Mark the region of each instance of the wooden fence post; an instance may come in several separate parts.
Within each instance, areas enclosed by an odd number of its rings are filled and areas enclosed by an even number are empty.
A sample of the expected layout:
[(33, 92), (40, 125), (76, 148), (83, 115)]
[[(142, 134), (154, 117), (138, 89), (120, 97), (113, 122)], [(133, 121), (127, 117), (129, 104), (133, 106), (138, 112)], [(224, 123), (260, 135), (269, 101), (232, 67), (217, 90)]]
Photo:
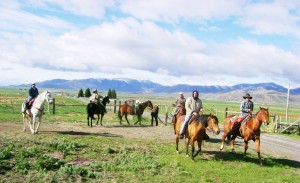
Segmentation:
[(55, 114), (55, 98), (53, 98), (53, 109), (52, 113)]
[(299, 116), (298, 123), (298, 134), (300, 134), (300, 118)]
[(225, 108), (224, 115), (224, 120), (227, 116), (227, 114), (228, 108)]
[(114, 100), (114, 113), (116, 113), (116, 106), (117, 100)]

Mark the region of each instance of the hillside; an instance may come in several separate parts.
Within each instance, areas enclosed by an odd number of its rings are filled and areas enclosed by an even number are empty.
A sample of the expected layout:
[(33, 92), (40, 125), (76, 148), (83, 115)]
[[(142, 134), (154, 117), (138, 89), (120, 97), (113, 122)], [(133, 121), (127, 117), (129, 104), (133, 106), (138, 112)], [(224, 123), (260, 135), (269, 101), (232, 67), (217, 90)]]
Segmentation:
[[(223, 86), (213, 85), (209, 86), (195, 85), (180, 84), (172, 86), (165, 86), (146, 80), (122, 79), (99, 79), (89, 78), (91, 79), (73, 80), (67, 80), (61, 79), (49, 80), (37, 83), (38, 88), (59, 89), (72, 89), (76, 90), (89, 88), (94, 89), (95, 88), (99, 90), (106, 91), (109, 89), (114, 89), (120, 92), (143, 93), (164, 93), (187, 92), (197, 90), (202, 93), (224, 93), (236, 91), (244, 91), (242, 92), (251, 91), (256, 91), (261, 90), (272, 91), (282, 93), (287, 93), (287, 88), (281, 86), (274, 83), (241, 84), (230, 86)], [(300, 95), (300, 88), (296, 88), (291, 90), (291, 94), (296, 95)], [(26, 87), (30, 86), (30, 84), (23, 84), (16, 87)]]

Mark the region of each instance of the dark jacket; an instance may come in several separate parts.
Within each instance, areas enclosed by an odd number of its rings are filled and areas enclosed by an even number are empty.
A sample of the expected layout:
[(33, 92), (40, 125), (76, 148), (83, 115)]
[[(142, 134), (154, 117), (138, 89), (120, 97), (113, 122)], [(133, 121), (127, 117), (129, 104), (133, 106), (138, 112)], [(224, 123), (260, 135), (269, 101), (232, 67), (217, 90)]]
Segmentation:
[(29, 98), (31, 99), (37, 97), (39, 94), (39, 92), (37, 88), (33, 89), (35, 88), (30, 88), (29, 91)]

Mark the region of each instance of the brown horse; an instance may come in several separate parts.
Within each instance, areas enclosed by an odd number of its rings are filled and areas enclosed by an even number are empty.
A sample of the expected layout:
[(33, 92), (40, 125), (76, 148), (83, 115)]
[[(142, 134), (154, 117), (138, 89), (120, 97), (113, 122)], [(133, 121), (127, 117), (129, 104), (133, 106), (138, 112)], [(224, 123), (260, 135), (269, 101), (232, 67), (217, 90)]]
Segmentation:
[[(208, 115), (201, 115), (193, 116), (190, 122), (189, 123), (187, 130), (185, 134), (186, 142), (186, 156), (189, 156), (188, 147), (190, 144), (192, 147), (192, 151), (191, 158), (193, 161), (195, 156), (196, 157), (201, 151), (202, 140), (203, 140), (205, 133), (205, 131), (207, 127), (217, 134), (219, 134), (220, 130), (218, 124), (218, 118), (215, 116), (210, 114)], [(175, 132), (176, 136), (176, 150), (178, 154), (178, 147), (180, 132), (180, 128), (184, 120), (185, 116), (186, 115), (181, 115), (183, 116), (180, 116), (176, 123), (176, 128)], [(198, 149), (196, 153), (195, 152), (195, 141), (197, 141), (198, 145)]]
[(180, 116), (185, 115), (186, 115), (186, 110), (184, 105), (180, 105), (178, 110), (176, 114), (172, 117), (171, 123), (173, 124), (175, 135), (176, 133), (176, 123)]
[(137, 108), (135, 110), (134, 107), (127, 104), (127, 102), (125, 102), (125, 104), (119, 106), (118, 116), (120, 120), (120, 124), (122, 124), (122, 118), (125, 114), (125, 118), (128, 124), (130, 125), (130, 124), (127, 118), (128, 114), (133, 115), (137, 115), (138, 119), (135, 123), (136, 125), (139, 121), (140, 126), (141, 125), (142, 115), (146, 107), (149, 107), (151, 110), (153, 107), (152, 103), (149, 99), (148, 101), (138, 104)]
[(260, 163), (262, 167), (262, 163), (260, 153), (260, 127), (262, 123), (266, 123), (268, 126), (269, 122), (269, 115), (268, 108), (264, 108), (260, 107), (260, 110), (256, 113), (255, 117), (251, 118), (246, 124), (242, 124), (239, 130), (232, 130), (232, 126), (233, 126), (232, 122), (230, 120), (232, 116), (228, 116), (224, 121), (224, 133), (222, 137), (222, 143), (220, 149), (221, 151), (224, 147), (224, 143), (225, 139), (228, 135), (232, 135), (230, 139), (230, 143), (232, 151), (233, 153), (234, 149), (234, 141), (237, 136), (240, 136), (244, 138), (244, 157), (246, 156), (246, 152), (248, 148), (248, 142), (252, 139), (255, 143), (256, 149)]

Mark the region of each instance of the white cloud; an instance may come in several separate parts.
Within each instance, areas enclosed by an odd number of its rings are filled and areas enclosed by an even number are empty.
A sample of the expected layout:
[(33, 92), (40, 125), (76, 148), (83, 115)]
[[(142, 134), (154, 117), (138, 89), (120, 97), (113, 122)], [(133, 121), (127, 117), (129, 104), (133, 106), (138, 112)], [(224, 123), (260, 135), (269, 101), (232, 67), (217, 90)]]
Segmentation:
[[(257, 3), (253, 5), (246, 1), (239, 1), (229, 2), (224, 0), (220, 1), (155, 1), (131, 1), (127, 0), (118, 2), (110, 1), (98, 4), (98, 1), (89, 1), (86, 5), (84, 1), (61, 1), (51, 0), (37, 1), (33, 0), (29, 2), (38, 2), (35, 8), (49, 8), (49, 3), (54, 4), (71, 13), (100, 18), (104, 15), (105, 7), (120, 5), (121, 10), (134, 16), (119, 17), (82, 29), (74, 26), (62, 17), (54, 16), (41, 16), (27, 12), (16, 2), (8, 3), (0, 3), (0, 11), (6, 14), (0, 14), (0, 77), (0, 85), (20, 83), (29, 83), (58, 78), (69, 79), (80, 79), (89, 77), (120, 78), (130, 78), (150, 80), (167, 85), (172, 85), (180, 83), (214, 85), (214, 84), (231, 85), (243, 82), (264, 82), (277, 81), (281, 83), (288, 81), (300, 84), (298, 80), (300, 67), (299, 54), (286, 50), (281, 49), (271, 44), (259, 44), (259, 42), (249, 38), (243, 37), (226, 42), (205, 41), (194, 37), (186, 30), (178, 26), (171, 31), (160, 26), (152, 20), (171, 22), (175, 24), (179, 19), (198, 22), (205, 21), (215, 21), (244, 13), (242, 17), (237, 20), (239, 24), (251, 28), (255, 33), (266, 34), (289, 34), (297, 35), (296, 25), (298, 20), (296, 11), (294, 16), (287, 12), (292, 6), (288, 3), (284, 6), (273, 6)], [(209, 28), (221, 32), (224, 27), (205, 24)], [(264, 13), (264, 9), (276, 12), (275, 15)], [(288, 26), (283, 26), (285, 17)], [(282, 1), (276, 1), (275, 5), (280, 4)], [(59, 30), (59, 34), (52, 33)], [(276, 20), (281, 20), (277, 25)], [(71, 3), (68, 8), (67, 3)], [(267, 16), (259, 19), (263, 15)]]
[(300, 39), (300, 25), (299, 27), (300, 19), (300, 11), (299, 13), (300, 6), (300, 2), (292, 0), (293, 1), (283, 1), (279, 0), (277, 1), (265, 2), (250, 4), (245, 7), (244, 15), (238, 19), (238, 23), (246, 27), (253, 29), (253, 33), (262, 35), (266, 34), (292, 35)]

